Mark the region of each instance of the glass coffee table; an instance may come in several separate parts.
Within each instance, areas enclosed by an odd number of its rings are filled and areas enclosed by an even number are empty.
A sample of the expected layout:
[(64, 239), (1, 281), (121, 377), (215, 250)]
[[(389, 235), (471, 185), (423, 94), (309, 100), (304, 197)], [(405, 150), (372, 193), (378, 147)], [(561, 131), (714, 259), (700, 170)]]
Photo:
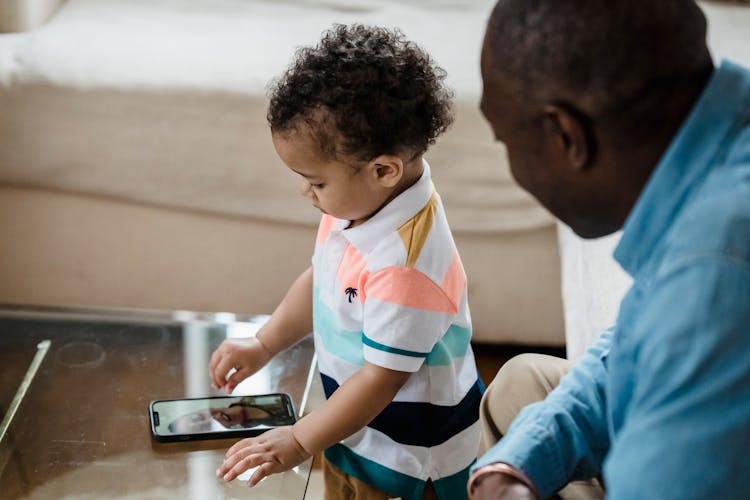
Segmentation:
[[(238, 439), (165, 443), (155, 442), (150, 435), (148, 408), (150, 400), (221, 395), (211, 387), (207, 369), (210, 354), (225, 338), (251, 336), (267, 318), (214, 313), (83, 310), (0, 306), (0, 415), (5, 415), (0, 430), (0, 498), (49, 499), (159, 499), (163, 498), (198, 499), (246, 498), (263, 499), (304, 499), (313, 459), (290, 471), (268, 477), (252, 490), (246, 484), (249, 473), (228, 484), (214, 475), (226, 451)], [(305, 412), (315, 367), (312, 337), (305, 338), (237, 387), (235, 395), (283, 392), (290, 394), (298, 416)]]

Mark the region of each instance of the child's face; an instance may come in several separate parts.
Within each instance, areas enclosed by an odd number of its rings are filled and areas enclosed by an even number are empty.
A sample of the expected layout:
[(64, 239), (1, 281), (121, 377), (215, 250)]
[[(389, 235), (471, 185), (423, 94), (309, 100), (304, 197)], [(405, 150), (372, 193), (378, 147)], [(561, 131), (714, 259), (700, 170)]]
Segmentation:
[(369, 218), (387, 201), (394, 189), (389, 180), (385, 182), (376, 164), (370, 163), (356, 168), (338, 159), (328, 159), (322, 154), (316, 141), (308, 133), (296, 132), (272, 134), (273, 143), (278, 155), (289, 168), (302, 177), (302, 194), (311, 200), (313, 206), (323, 212), (336, 218), (351, 221), (350, 227), (360, 224)]

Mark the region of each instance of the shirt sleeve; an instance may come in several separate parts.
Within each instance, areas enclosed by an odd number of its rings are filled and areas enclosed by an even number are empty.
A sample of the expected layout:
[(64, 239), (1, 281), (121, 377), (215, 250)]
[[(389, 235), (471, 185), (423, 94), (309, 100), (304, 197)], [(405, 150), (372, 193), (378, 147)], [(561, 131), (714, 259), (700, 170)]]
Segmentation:
[(448, 296), (442, 288), (420, 271), (407, 267), (389, 267), (369, 277), (365, 287), (365, 299), (363, 315), (363, 331), (364, 359), (368, 362), (387, 368), (400, 371), (414, 372), (418, 371), (438, 342), (446, 332), (459, 307)]
[(549, 496), (572, 480), (596, 476), (600, 472), (602, 462), (609, 446), (609, 438), (606, 414), (606, 391), (607, 369), (606, 362), (612, 340), (613, 330), (608, 328), (587, 351), (582, 358), (560, 382), (544, 401), (529, 405), (522, 410), (512, 424), (505, 436), (476, 463), (474, 470), (490, 463), (503, 462), (519, 469), (535, 486), (542, 498)]
[(750, 267), (746, 261), (728, 255), (721, 260), (714, 258), (693, 259), (672, 269), (653, 284), (633, 329), (622, 342), (638, 347), (631, 359), (633, 376), (632, 393), (622, 427), (605, 466), (605, 478), (610, 498), (643, 498), (646, 491), (648, 497), (665, 499), (746, 498), (750, 495), (750, 340)]

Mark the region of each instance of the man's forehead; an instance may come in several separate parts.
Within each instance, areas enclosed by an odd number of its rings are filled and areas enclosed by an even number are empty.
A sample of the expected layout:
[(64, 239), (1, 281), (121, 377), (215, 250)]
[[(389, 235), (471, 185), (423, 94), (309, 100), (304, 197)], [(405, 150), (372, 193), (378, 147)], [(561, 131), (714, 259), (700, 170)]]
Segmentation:
[(490, 37), (489, 26), (485, 32), (481, 49), (480, 58), (480, 67), (483, 77), (484, 77), (485, 72), (489, 72), (493, 65), (494, 59), (495, 58), (492, 49), (492, 45), (490, 42)]
[(507, 70), (508, 64), (503, 62), (496, 52), (493, 49), (492, 45), (487, 34), (485, 37), (481, 52), (480, 61), (480, 66), (482, 77), (484, 87), (503, 92), (509, 92), (514, 87), (518, 87), (514, 83), (515, 80), (509, 75)]
[(514, 103), (519, 101), (519, 96), (517, 90), (517, 86), (512, 83), (508, 77), (503, 74), (500, 70), (493, 67), (489, 67), (482, 73), (483, 79), (482, 100), (481, 104), (482, 108), (489, 108), (496, 110), (510, 107)]

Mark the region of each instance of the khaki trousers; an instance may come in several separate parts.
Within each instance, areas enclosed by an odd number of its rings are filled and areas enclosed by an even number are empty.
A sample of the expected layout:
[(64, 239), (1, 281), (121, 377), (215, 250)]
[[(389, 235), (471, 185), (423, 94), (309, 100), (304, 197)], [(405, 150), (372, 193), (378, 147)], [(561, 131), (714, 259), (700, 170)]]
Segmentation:
[[(323, 457), (324, 495), (325, 500), (390, 500), (392, 496), (362, 481), (343, 472)], [(424, 500), (435, 500), (437, 497), (430, 480), (426, 485), (423, 497)]]
[[(523, 354), (513, 358), (504, 364), (484, 394), (480, 407), (480, 415), (482, 431), (479, 454), (481, 456), (495, 444), (507, 431), (511, 423), (522, 408), (529, 404), (543, 400), (556, 387), (560, 380), (569, 370), (571, 363), (564, 359), (538, 354)], [(569, 484), (558, 493), (559, 497), (565, 500), (574, 499), (579, 500), (604, 499), (604, 492), (599, 481), (593, 479), (588, 481), (576, 481)]]

